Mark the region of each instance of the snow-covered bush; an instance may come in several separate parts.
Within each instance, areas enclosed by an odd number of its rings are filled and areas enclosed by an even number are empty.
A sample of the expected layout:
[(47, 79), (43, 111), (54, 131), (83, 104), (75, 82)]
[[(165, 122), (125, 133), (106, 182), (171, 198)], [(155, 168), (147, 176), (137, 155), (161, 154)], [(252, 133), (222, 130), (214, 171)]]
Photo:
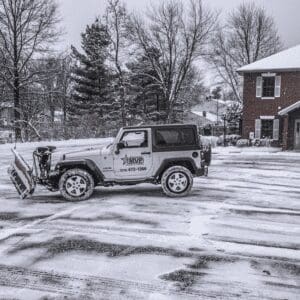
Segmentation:
[(239, 147), (248, 147), (249, 145), (249, 140), (247, 139), (241, 139), (237, 141), (236, 146)]
[[(238, 140), (241, 139), (241, 136), (236, 134), (229, 134), (231, 135), (226, 135), (225, 137), (226, 141), (226, 145), (229, 146), (235, 146)], [(218, 144), (220, 146), (224, 144), (224, 135), (221, 135), (218, 139), (217, 145)]]
[(202, 145), (207, 146), (211, 145), (212, 148), (213, 146), (213, 148), (217, 146), (217, 143), (219, 138), (216, 136), (200, 136), (200, 140)]
[(273, 145), (274, 140), (265, 138), (263, 139), (256, 139), (252, 140), (252, 146), (261, 147), (271, 147), (275, 146)]
[(260, 145), (258, 146), (265, 147), (270, 147), (271, 145), (272, 140), (270, 139), (261, 139), (260, 141)]

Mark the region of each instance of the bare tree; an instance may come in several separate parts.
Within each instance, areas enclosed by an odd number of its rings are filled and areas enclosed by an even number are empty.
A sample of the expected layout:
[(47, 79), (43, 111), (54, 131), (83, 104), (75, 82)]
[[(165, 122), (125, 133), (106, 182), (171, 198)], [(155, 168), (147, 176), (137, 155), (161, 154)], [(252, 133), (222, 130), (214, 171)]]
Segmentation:
[[(39, 76), (36, 79), (33, 84), (38, 91), (40, 99), (43, 101), (43, 105), (45, 112), (49, 112), (50, 128), (49, 134), (55, 134), (55, 127), (57, 127), (55, 123), (55, 113), (61, 113), (62, 115), (63, 135), (66, 136), (68, 106), (69, 106), (71, 90), (71, 57), (63, 53), (58, 55), (51, 55), (39, 60), (33, 62), (31, 72), (39, 72)], [(35, 89), (32, 86), (31, 89)]]
[(244, 65), (249, 64), (279, 51), (282, 46), (273, 18), (267, 15), (266, 11), (262, 8), (255, 6), (254, 2), (252, 3), (243, 3), (234, 11), (229, 16), (225, 25), (220, 25), (218, 32), (214, 37), (212, 41), (212, 49), (208, 59), (215, 69), (222, 80), (234, 93), (236, 100), (242, 103), (241, 86), (241, 79), (235, 70)]
[(39, 53), (43, 53), (49, 50), (48, 45), (57, 39), (59, 32), (56, 27), (59, 21), (56, 3), (52, 0), (0, 0), (0, 54), (1, 58), (0, 63), (0, 76), (13, 91), (15, 116), (15, 129), (16, 139), (21, 139), (21, 116), (22, 114), (20, 102), (20, 89), (30, 81), (35, 74), (34, 72), (30, 73), (25, 72), (26, 68), (33, 56)]
[(61, 99), (61, 104), (63, 115), (63, 134), (64, 138), (67, 138), (67, 118), (68, 112), (69, 110), (72, 86), (71, 81), (71, 76), (72, 60), (70, 56), (67, 56), (62, 59), (61, 64), (61, 71), (59, 75), (60, 79)]
[(111, 46), (110, 53), (110, 57), (115, 69), (118, 81), (119, 101), (120, 99), (122, 125), (125, 126), (127, 122), (126, 95), (125, 73), (124, 66), (124, 52), (126, 52), (126, 44), (128, 40), (127, 27), (128, 29), (128, 16), (125, 5), (119, 0), (108, 0), (108, 4), (105, 17), (107, 28), (110, 38)]
[[(204, 7), (201, 0), (190, 0), (188, 5), (184, 2), (172, 0), (168, 0), (156, 7), (152, 7), (147, 14), (148, 18), (144, 23), (139, 16), (132, 16), (132, 28), (134, 39), (140, 50), (145, 53), (157, 75), (153, 77), (160, 86), (164, 94), (167, 108), (167, 122), (174, 122), (174, 109), (178, 103), (181, 89), (186, 78), (193, 64), (203, 53), (204, 48), (207, 44), (209, 36), (213, 31), (217, 16), (208, 9)], [(161, 56), (158, 61), (153, 54), (153, 49), (159, 50)]]

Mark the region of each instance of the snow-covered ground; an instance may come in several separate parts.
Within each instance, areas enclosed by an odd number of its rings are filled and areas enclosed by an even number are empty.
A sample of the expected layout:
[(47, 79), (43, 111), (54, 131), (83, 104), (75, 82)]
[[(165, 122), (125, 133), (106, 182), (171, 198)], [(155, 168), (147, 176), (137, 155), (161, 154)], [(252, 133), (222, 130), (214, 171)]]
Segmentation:
[[(31, 199), (20, 201), (5, 172), (12, 157), (8, 145), (1, 145), (0, 154), (0, 299), (217, 299), (299, 299), (300, 287), (300, 153), (285, 153), (263, 149), (254, 151), (234, 148), (215, 148), (209, 177), (196, 179), (191, 195), (185, 198), (173, 199), (163, 196), (160, 186), (144, 185), (128, 187), (98, 188), (90, 201), (76, 203), (65, 202), (58, 193), (51, 193), (39, 188)], [(102, 140), (57, 142), (61, 152), (104, 143)], [(35, 144), (23, 144), (17, 149), (29, 159)]]

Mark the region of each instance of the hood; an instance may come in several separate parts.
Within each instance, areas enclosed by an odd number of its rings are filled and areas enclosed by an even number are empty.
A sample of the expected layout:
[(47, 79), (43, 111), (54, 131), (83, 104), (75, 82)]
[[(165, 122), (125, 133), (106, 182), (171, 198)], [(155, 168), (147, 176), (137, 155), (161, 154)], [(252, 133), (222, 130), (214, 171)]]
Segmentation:
[(68, 152), (67, 152), (63, 155), (62, 159), (69, 160), (79, 159), (92, 157), (94, 156), (98, 156), (98, 157), (102, 155), (102, 152), (106, 152), (106, 150), (110, 144), (111, 143), (107, 143), (107, 144), (94, 147), (86, 148), (74, 151)]

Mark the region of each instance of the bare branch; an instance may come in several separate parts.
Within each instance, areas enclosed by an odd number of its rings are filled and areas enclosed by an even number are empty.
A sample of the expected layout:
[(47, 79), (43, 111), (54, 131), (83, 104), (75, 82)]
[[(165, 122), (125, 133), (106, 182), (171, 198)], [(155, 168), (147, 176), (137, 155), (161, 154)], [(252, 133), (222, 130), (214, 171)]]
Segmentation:
[[(56, 3), (52, 0), (0, 0), (0, 59), (2, 66), (0, 74), (1, 77), (13, 91), (14, 95), (15, 118), (16, 124), (21, 115), (20, 108), (20, 89), (24, 83), (32, 78), (26, 73), (26, 69), (33, 56), (48, 50), (48, 46), (55, 41), (61, 32), (57, 27), (59, 21)], [(17, 123), (16, 130), (16, 137), (20, 139), (21, 131)]]
[[(139, 50), (145, 54), (156, 73), (156, 77), (159, 81), (160, 87), (164, 94), (165, 100), (168, 105), (168, 122), (174, 121), (174, 108), (179, 100), (180, 91), (184, 88), (184, 83), (192, 67), (194, 62), (202, 56), (209, 40), (209, 36), (214, 30), (214, 25), (218, 16), (202, 5), (202, 0), (190, 0), (188, 7), (182, 1), (164, 1), (159, 7), (153, 7), (149, 10), (147, 22), (143, 23), (139, 16), (132, 16), (131, 23), (133, 33), (132, 38)], [(157, 51), (160, 55), (159, 59), (153, 55), (153, 50)]]
[(253, 3), (242, 4), (234, 11), (230, 14), (225, 25), (219, 25), (218, 34), (213, 37), (212, 42), (212, 48), (210, 53), (207, 58), (209, 62), (213, 65), (217, 73), (222, 80), (224, 84), (228, 86), (234, 94), (238, 102), (242, 102), (242, 79), (235, 71), (240, 67), (278, 52), (282, 46), (275, 24), (273, 19), (267, 15), (264, 9), (257, 6)]

